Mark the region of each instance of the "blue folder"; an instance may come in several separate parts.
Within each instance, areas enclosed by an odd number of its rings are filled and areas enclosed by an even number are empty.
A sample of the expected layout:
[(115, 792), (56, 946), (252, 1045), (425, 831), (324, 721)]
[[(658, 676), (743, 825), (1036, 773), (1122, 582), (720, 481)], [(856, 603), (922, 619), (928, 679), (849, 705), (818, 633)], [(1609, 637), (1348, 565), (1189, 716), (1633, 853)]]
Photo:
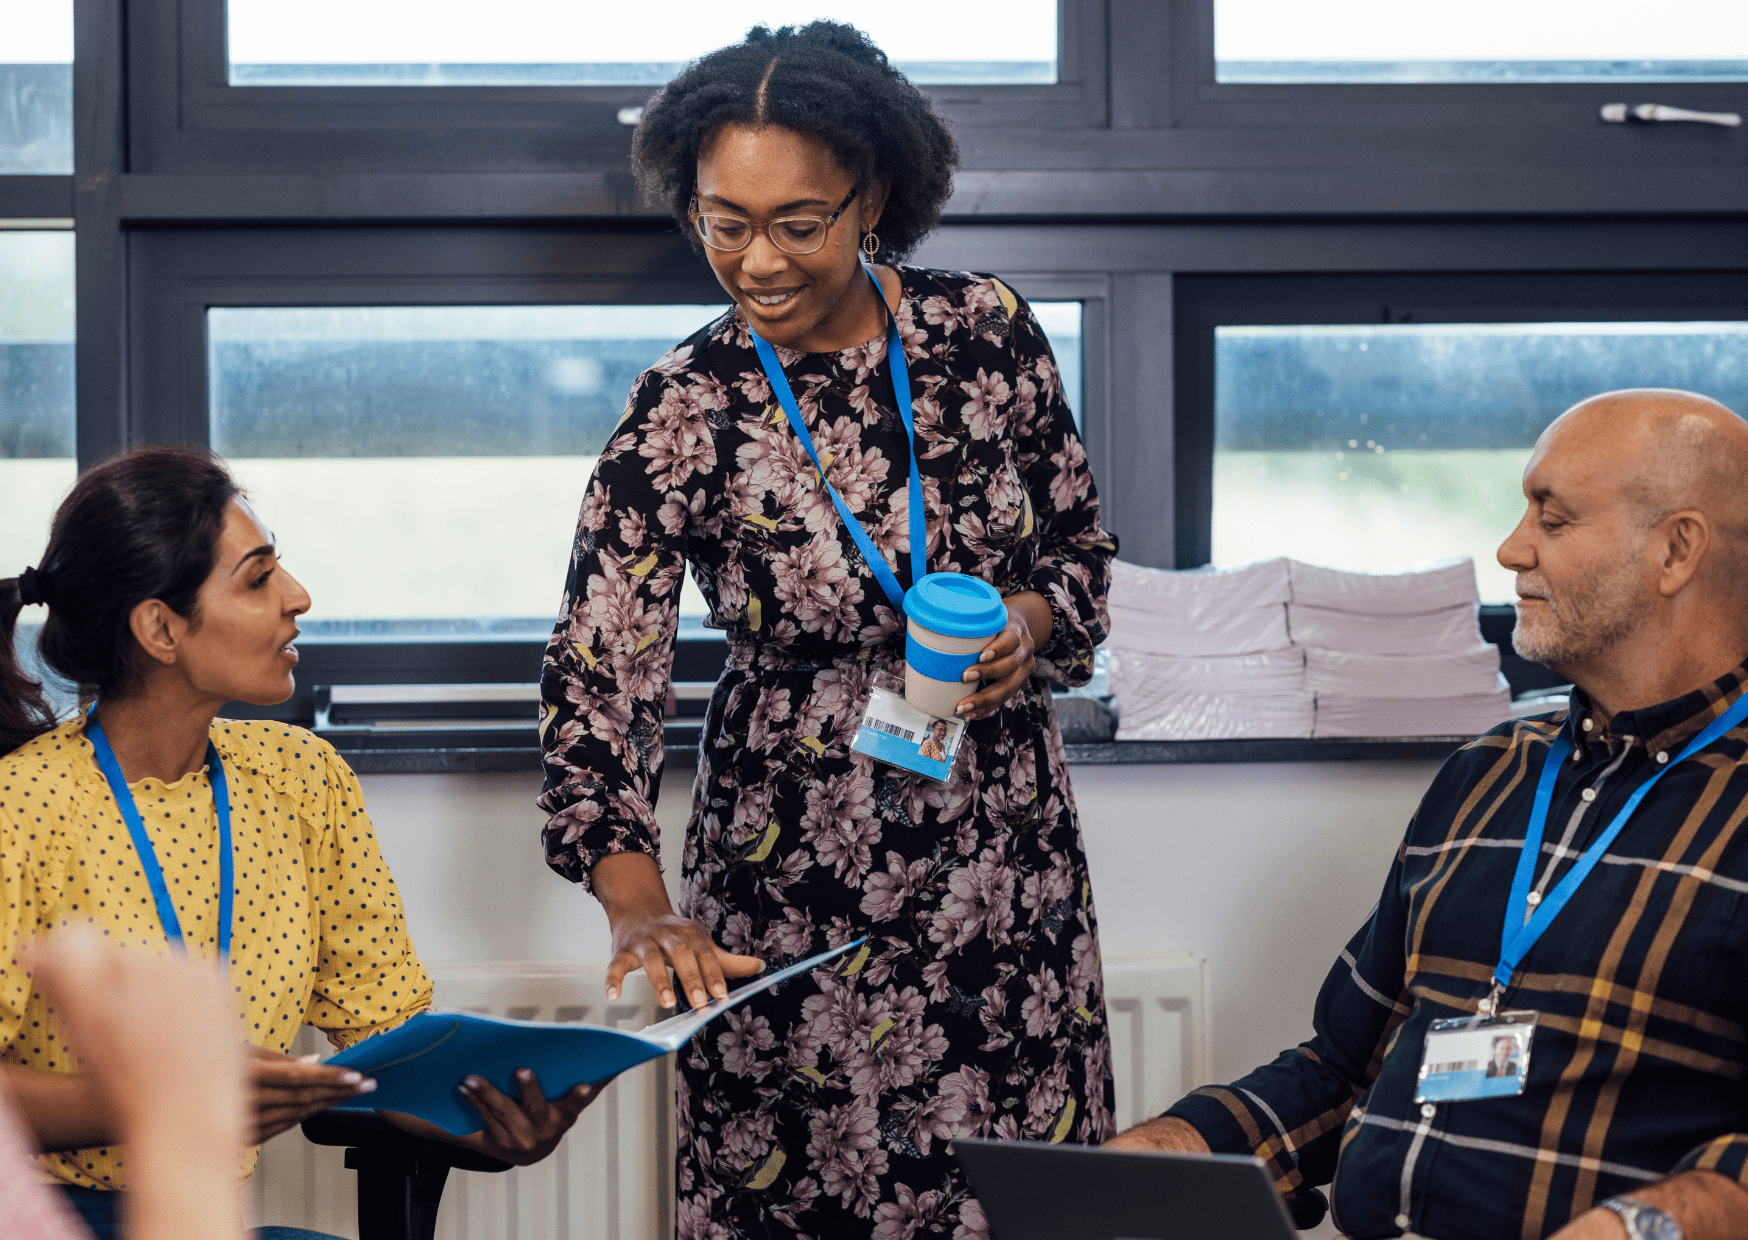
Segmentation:
[(329, 1064), (351, 1068), (377, 1080), (376, 1090), (341, 1104), (334, 1109), (402, 1112), (423, 1118), (456, 1135), (466, 1135), (483, 1129), (483, 1120), (458, 1087), (468, 1074), (483, 1078), (514, 1099), (520, 1095), (512, 1075), (520, 1068), (532, 1069), (549, 1101), (578, 1085), (604, 1082), (634, 1066), (679, 1049), (698, 1030), (724, 1012), (798, 974), (821, 966), (866, 941), (859, 939), (756, 979), (721, 999), (634, 1032), (593, 1025), (500, 1019), (467, 1012), (427, 1011), (416, 1015), (398, 1028), (370, 1038), (330, 1058)]

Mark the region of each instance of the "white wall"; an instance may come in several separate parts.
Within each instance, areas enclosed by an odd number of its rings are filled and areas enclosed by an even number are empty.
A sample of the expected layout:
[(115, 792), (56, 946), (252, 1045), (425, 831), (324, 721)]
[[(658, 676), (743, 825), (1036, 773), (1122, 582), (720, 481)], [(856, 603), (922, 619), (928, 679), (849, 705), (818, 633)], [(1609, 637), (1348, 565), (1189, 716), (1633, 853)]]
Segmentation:
[[(1410, 815), (1437, 766), (1426, 762), (1329, 762), (1325, 763), (1075, 767), (1072, 772), (1089, 855), (1104, 951), (1115, 953), (1182, 950), (1205, 956), (1213, 963), (1215, 1076), (1227, 1081), (1309, 1035), (1311, 1002), (1335, 955), (1369, 911)], [(414, 939), (423, 957), (435, 961), (575, 959), (606, 956), (607, 924), (595, 901), (545, 868), (539, 840), (538, 777), (532, 774), (366, 776), (362, 782), (386, 858), (401, 887)], [(670, 767), (658, 805), (673, 879), (693, 770)]]

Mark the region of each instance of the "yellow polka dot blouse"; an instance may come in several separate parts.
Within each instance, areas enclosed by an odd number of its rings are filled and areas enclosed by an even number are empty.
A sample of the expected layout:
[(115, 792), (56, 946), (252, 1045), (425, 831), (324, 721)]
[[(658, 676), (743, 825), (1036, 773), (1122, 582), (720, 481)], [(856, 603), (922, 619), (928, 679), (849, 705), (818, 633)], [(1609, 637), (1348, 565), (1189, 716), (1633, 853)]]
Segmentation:
[[(229, 974), (250, 1042), (284, 1053), (303, 1023), (314, 1025), (341, 1047), (397, 1025), (430, 1003), (432, 987), (407, 935), (401, 899), (379, 851), (356, 777), (330, 745), (301, 729), (278, 723), (218, 719), (210, 734), (224, 763), (232, 806), (234, 917)], [(0, 759), (0, 1020), (0, 1061), (44, 1071), (79, 1071), (44, 1000), (18, 959), (18, 945), (68, 923), (91, 922), (123, 947), (161, 952), (168, 946), (136, 851), (83, 731), (83, 721), (74, 719)], [(160, 863), (191, 955), (217, 955), (218, 826), (206, 770), (167, 784), (149, 779), (130, 785)], [(44, 1155), (42, 1169), (67, 1183), (98, 1188), (125, 1188), (123, 1151), (111, 1147)]]

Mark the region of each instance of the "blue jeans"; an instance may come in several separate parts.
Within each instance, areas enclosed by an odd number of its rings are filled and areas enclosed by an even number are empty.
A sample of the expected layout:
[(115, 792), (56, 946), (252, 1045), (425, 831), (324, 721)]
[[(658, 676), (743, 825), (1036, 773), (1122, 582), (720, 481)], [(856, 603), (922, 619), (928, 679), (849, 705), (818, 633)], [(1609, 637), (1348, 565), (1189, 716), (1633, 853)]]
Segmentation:
[[(96, 1240), (122, 1240), (119, 1219), (121, 1193), (68, 1186), (59, 1190)], [(328, 1234), (298, 1228), (268, 1226), (249, 1233), (253, 1240), (338, 1240)]]

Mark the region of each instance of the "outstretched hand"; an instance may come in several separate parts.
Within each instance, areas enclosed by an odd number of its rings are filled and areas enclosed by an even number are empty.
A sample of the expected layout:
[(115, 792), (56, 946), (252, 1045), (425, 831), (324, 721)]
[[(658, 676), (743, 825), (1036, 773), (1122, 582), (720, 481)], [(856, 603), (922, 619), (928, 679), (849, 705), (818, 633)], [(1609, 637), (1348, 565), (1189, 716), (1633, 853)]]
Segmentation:
[(735, 954), (716, 944), (702, 924), (674, 913), (655, 859), (642, 853), (626, 852), (603, 857), (591, 870), (592, 884), (609, 917), (612, 954), (605, 981), (608, 1000), (618, 1000), (625, 976), (643, 967), (663, 1008), (677, 1007), (676, 993), (669, 972), (670, 967), (693, 1008), (728, 995), (727, 979), (751, 976), (763, 971), (764, 963), (754, 956)]
[(702, 924), (666, 910), (649, 909), (621, 917), (613, 923), (613, 955), (605, 981), (609, 1000), (618, 999), (625, 975), (641, 967), (647, 973), (662, 1008), (673, 1008), (678, 1001), (668, 975), (670, 967), (693, 1008), (728, 995), (727, 979), (756, 975), (765, 967), (756, 957), (734, 954), (716, 944)]

